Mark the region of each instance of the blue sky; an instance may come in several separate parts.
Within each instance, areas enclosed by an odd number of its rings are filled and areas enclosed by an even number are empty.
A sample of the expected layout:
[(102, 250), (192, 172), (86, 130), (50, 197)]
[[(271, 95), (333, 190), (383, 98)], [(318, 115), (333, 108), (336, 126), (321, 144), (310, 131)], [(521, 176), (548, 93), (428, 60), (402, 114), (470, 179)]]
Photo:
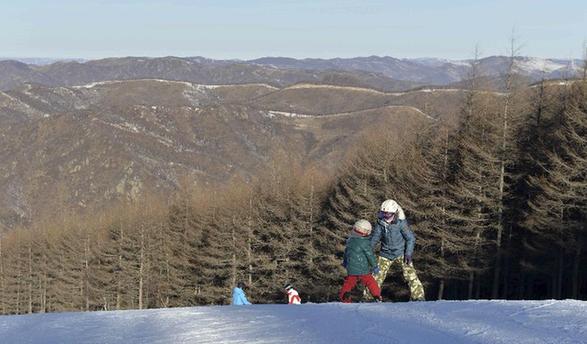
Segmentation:
[(376, 55), (387, 55), (397, 57), (423, 57), (470, 58), (477, 44), (482, 56), (506, 54), (509, 38), (514, 27), (524, 55), (543, 57), (580, 57), (583, 45), (587, 37), (587, 0), (496, 0), (492, 1), (438, 0), (387, 1), (379, 0), (294, 0), (218, 0), (214, 1), (184, 0), (44, 0), (0, 0), (0, 57), (67, 57), (96, 58), (114, 56), (197, 56), (246, 59), (265, 56), (316, 57), (346, 57)]

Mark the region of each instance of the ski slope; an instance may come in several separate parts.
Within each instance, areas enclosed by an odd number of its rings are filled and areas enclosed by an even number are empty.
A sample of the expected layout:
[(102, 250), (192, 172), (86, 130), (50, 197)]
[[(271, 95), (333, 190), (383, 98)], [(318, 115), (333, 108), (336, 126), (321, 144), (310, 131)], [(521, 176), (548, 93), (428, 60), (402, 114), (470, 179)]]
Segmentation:
[(587, 302), (570, 300), (561, 301), (450, 301), (407, 303), (371, 303), (343, 304), (339, 303), (291, 305), (218, 306), (134, 311), (39, 314), (12, 316), (0, 316), (0, 344), (35, 343), (43, 344), (88, 343), (122, 343), (129, 344), (150, 343), (165, 344), (188, 343), (391, 343), (505, 343), (509, 344), (530, 343), (587, 343)]

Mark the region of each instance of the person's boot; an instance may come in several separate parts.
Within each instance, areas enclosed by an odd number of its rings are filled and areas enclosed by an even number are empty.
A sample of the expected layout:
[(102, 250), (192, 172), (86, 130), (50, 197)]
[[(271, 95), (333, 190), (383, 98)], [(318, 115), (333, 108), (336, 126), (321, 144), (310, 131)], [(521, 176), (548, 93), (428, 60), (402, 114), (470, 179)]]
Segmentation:
[(341, 299), (341, 302), (346, 303), (352, 303), (352, 297), (350, 296), (350, 292), (346, 292), (345, 295), (344, 293)]

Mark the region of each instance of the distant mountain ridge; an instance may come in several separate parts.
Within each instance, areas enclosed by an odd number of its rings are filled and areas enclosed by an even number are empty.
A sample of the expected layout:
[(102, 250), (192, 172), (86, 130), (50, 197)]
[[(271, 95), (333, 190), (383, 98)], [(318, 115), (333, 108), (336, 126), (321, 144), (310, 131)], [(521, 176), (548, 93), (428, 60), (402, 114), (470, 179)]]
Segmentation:
[(173, 57), (149, 58), (133, 57), (111, 58), (89, 61), (82, 63), (74, 61), (66, 62), (57, 62), (47, 65), (37, 66), (14, 61), (0, 61), (0, 90), (8, 90), (16, 88), (25, 83), (36, 83), (48, 86), (73, 86), (109, 80), (161, 79), (193, 82), (201, 84), (225, 84), (266, 83), (274, 86), (281, 87), (301, 82), (325, 83), (338, 85), (368, 87), (389, 91), (405, 90), (420, 85), (416, 82), (395, 80), (378, 73), (364, 71), (328, 70), (324, 71), (283, 69), (240, 61), (232, 61), (214, 60), (198, 57), (183, 58)]
[(0, 91), (0, 191), (0, 230), (46, 216), (62, 206), (77, 210), (107, 208), (121, 199), (133, 199), (150, 192), (168, 195), (178, 189), (185, 178), (203, 185), (215, 185), (236, 177), (245, 180), (253, 178), (277, 157), (286, 157), (289, 162), (333, 171), (344, 158), (350, 148), (362, 137), (377, 128), (388, 128), (389, 132), (401, 135), (414, 131), (413, 127), (429, 122), (432, 117), (420, 110), (424, 101), (434, 117), (441, 116), (442, 104), (458, 96), (455, 91), (448, 94), (425, 92), (416, 100), (412, 94), (385, 93), (366, 88), (308, 84), (299, 84), (285, 88), (277, 88), (267, 84), (209, 85), (159, 79), (142, 79), (97, 82), (71, 87), (48, 87), (29, 83), (9, 91)]
[[(322, 70), (330, 69), (353, 70), (360, 70), (380, 73), (388, 77), (399, 80), (406, 80), (435, 85), (445, 85), (463, 80), (471, 69), (472, 60), (453, 60), (437, 58), (428, 58), (400, 59), (387, 56), (382, 57), (376, 56), (369, 57), (322, 59), (298, 59), (275, 57), (268, 57), (247, 61), (262, 65), (269, 65), (281, 68), (292, 68)], [(520, 56), (516, 56), (515, 61), (515, 71), (533, 81), (541, 78), (550, 79), (565, 77), (573, 77), (582, 67), (583, 61), (576, 59), (549, 59)], [(480, 69), (485, 75), (491, 77), (504, 74), (509, 64), (509, 57), (503, 56), (490, 56), (479, 60)]]
[(4, 57), (0, 56), (0, 61), (11, 60), (16, 61), (27, 64), (36, 65), (46, 65), (57, 62), (67, 62), (72, 61), (81, 62), (88, 61), (88, 59), (76, 58), (61, 58), (39, 57)]
[[(9, 90), (25, 83), (36, 83), (48, 86), (72, 86), (108, 80), (126, 80), (152, 78), (185, 81), (206, 84), (266, 83), (278, 87), (283, 87), (302, 82), (365, 87), (386, 91), (401, 91), (424, 85), (444, 86), (457, 83), (467, 78), (471, 69), (471, 60), (450, 60), (433, 58), (400, 59), (387, 56), (382, 57), (376, 56), (348, 58), (318, 59), (314, 58), (298, 59), (283, 57), (266, 57), (247, 61), (237, 60), (216, 60), (203, 57), (136, 57), (110, 58), (87, 61), (59, 61), (47, 64), (26, 63), (10, 60), (0, 60), (0, 90)], [(555, 79), (576, 76), (582, 67), (583, 60), (548, 59), (519, 56), (515, 58), (515, 71), (532, 82), (542, 79)], [(480, 68), (485, 76), (493, 78), (502, 76), (508, 68), (509, 58), (502, 56), (492, 56), (478, 60)]]

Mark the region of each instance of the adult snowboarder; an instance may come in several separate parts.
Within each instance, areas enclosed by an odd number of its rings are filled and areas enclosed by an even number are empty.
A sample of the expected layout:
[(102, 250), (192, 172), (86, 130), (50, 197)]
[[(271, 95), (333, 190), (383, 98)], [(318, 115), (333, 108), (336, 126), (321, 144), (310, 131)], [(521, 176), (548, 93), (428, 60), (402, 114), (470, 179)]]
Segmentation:
[(349, 294), (359, 280), (365, 285), (375, 299), (380, 300), (380, 289), (377, 284), (371, 273), (372, 272), (376, 274), (379, 270), (377, 266), (376, 259), (374, 254), (368, 237), (372, 230), (371, 224), (366, 220), (360, 219), (354, 225), (350, 236), (347, 241), (344, 255), (343, 264), (347, 271), (347, 276), (345, 277), (343, 285), (339, 293), (339, 299), (343, 302), (348, 303), (352, 302)]
[[(396, 201), (389, 199), (383, 202), (378, 213), (378, 219), (370, 239), (373, 250), (379, 242), (381, 244), (380, 251), (377, 260), (377, 264), (380, 269), (379, 273), (374, 274), (377, 284), (381, 288), (388, 272), (391, 267), (397, 265), (402, 268), (404, 280), (408, 283), (411, 295), (410, 299), (413, 301), (425, 301), (425, 295), (423, 286), (418, 277), (412, 261), (416, 237), (413, 232), (409, 227), (404, 213), (402, 209)], [(366, 292), (365, 297), (369, 298)]]
[(232, 305), (249, 305), (251, 304), (248, 300), (243, 289), (244, 289), (245, 285), (243, 282), (238, 282), (236, 287), (233, 289), (232, 294)]
[(292, 285), (288, 283), (288, 284), (285, 285), (284, 290), (288, 298), (288, 304), (301, 304), (301, 299), (298, 292), (294, 289)]

